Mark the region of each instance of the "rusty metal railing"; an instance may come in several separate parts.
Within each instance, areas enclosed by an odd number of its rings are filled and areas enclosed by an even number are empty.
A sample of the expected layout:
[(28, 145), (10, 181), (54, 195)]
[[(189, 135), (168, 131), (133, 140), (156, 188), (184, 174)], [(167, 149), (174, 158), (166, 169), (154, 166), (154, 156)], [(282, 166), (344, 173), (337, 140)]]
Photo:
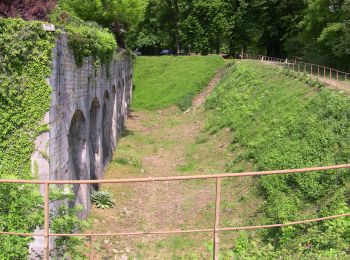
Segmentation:
[(310, 63), (302, 62), (295, 59), (283, 59), (255, 54), (244, 54), (240, 56), (243, 59), (250, 59), (257, 60), (274, 63), (275, 64), (290, 69), (294, 71), (303, 73), (308, 74), (321, 80), (330, 80), (348, 84), (350, 88), (350, 73), (324, 66)]
[[(293, 222), (254, 226), (232, 227), (220, 227), (221, 203), (221, 180), (224, 178), (232, 178), (253, 176), (274, 175), (281, 175), (297, 173), (308, 173), (322, 171), (341, 169), (350, 169), (350, 164), (344, 164), (342, 165), (328, 166), (297, 169), (267, 171), (236, 173), (229, 173), (205, 175), (174, 176), (166, 177), (153, 177), (141, 178), (119, 179), (93, 180), (12, 180), (0, 179), (0, 183), (40, 184), (44, 186), (44, 234), (27, 233), (7, 232), (0, 231), (0, 235), (35, 236), (39, 236), (44, 237), (44, 260), (49, 259), (49, 250), (50, 252), (49, 241), (49, 237), (85, 237), (89, 238), (91, 249), (91, 242), (93, 237), (118, 236), (131, 236), (150, 235), (173, 234), (204, 233), (213, 233), (213, 260), (219, 260), (219, 233), (223, 231), (246, 230), (281, 227), (323, 221), (343, 217), (349, 217), (350, 213), (336, 215), (313, 219), (302, 220)], [(200, 179), (216, 179), (215, 214), (215, 221), (212, 228), (204, 229), (180, 230), (163, 230), (144, 232), (131, 232), (109, 233), (89, 233), (59, 234), (50, 232), (49, 219), (50, 212), (49, 205), (49, 191), (50, 185), (67, 184), (112, 184), (156, 182), (172, 181), (195, 180)], [(89, 256), (91, 260), (91, 250)]]

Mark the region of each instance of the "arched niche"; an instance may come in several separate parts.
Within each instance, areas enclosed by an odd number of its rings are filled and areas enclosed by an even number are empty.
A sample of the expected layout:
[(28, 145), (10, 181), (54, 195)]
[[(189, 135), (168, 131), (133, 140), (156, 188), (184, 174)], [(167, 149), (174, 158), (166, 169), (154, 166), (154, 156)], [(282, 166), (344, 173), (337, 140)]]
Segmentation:
[(103, 164), (106, 165), (111, 156), (111, 130), (110, 101), (110, 96), (108, 92), (109, 91), (105, 91), (103, 99), (103, 108), (102, 125), (102, 129), (103, 137), (102, 135), (103, 143), (102, 147), (103, 151)]
[(115, 85), (113, 85), (112, 90), (112, 97), (111, 101), (112, 109), (112, 145), (112, 149), (115, 149), (116, 143), (118, 137), (117, 130), (117, 115), (118, 117), (117, 108), (117, 91)]
[[(77, 110), (74, 114), (70, 124), (68, 139), (69, 149), (69, 165), (70, 175), (71, 179), (76, 180), (84, 180), (89, 179), (88, 165), (87, 146), (87, 130), (85, 117), (82, 111)], [(77, 184), (73, 186), (73, 188), (75, 194), (76, 200), (74, 204), (70, 204), (70, 206), (75, 206), (75, 204), (81, 204), (87, 209), (89, 202), (89, 192), (87, 192), (87, 185), (81, 185)]]
[[(102, 136), (101, 130), (100, 103), (98, 98), (94, 98), (91, 104), (90, 113), (90, 180), (96, 180), (102, 177), (101, 170), (102, 170), (101, 161), (101, 134)], [(98, 185), (93, 185), (93, 187), (96, 191), (98, 189)]]
[(122, 109), (123, 105), (123, 90), (121, 82), (118, 82), (117, 89), (117, 124), (117, 128), (118, 136), (119, 138), (122, 132), (123, 124), (123, 113)]

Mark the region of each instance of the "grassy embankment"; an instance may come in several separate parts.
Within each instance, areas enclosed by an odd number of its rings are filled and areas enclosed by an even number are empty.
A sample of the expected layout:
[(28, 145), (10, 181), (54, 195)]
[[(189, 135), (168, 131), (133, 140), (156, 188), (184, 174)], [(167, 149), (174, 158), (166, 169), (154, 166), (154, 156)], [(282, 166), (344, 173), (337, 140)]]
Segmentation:
[[(329, 90), (303, 76), (259, 63), (246, 61), (238, 63), (215, 90), (205, 106), (212, 111), (207, 126), (207, 132), (213, 133), (224, 127), (230, 127), (234, 141), (230, 147), (231, 151), (237, 151), (236, 156), (227, 166), (232, 170), (247, 170), (236, 166), (250, 160), (257, 170), (285, 169), (340, 164), (349, 162), (350, 152), (350, 120), (349, 97)], [(327, 172), (317, 172), (310, 174), (294, 174), (282, 176), (265, 176), (260, 178), (257, 185), (266, 203), (261, 214), (265, 219), (264, 223), (280, 223), (297, 220), (340, 214), (349, 212), (349, 201), (350, 183), (348, 170)], [(343, 218), (324, 222), (259, 232), (258, 247), (251, 242), (256, 239), (256, 233), (242, 233), (236, 251), (239, 256), (256, 256), (260, 253), (268, 253), (270, 257), (286, 256), (310, 258), (321, 257), (349, 257), (350, 231), (350, 219)], [(271, 248), (262, 246), (272, 244)]]
[(134, 83), (135, 87), (133, 104), (133, 108), (137, 110), (143, 109), (150, 110), (161, 109), (166, 108), (172, 105), (177, 105), (181, 110), (185, 110), (191, 106), (193, 97), (206, 85), (215, 74), (219, 68), (223, 66), (224, 60), (218, 56), (197, 56), (193, 57), (183, 56), (176, 57), (170, 56), (162, 57), (141, 57), (137, 58), (135, 66), (135, 74)]

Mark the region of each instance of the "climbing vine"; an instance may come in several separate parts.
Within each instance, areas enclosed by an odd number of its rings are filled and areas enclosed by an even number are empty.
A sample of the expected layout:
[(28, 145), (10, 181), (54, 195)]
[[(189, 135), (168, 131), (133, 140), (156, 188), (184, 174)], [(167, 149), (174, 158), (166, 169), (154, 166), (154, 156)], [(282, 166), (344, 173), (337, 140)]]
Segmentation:
[[(52, 53), (55, 43), (56, 35), (63, 30), (59, 29), (55, 32), (48, 32), (43, 29), (42, 22), (34, 21), (25, 21), (21, 19), (8, 19), (0, 18), (0, 155), (0, 178), (27, 179), (35, 178), (32, 173), (31, 164), (31, 157), (35, 148), (34, 142), (40, 134), (48, 131), (48, 125), (43, 122), (44, 116), (49, 110), (51, 101), (51, 88), (46, 79), (51, 75)], [(0, 184), (0, 230), (6, 232), (18, 232), (31, 233), (37, 228), (42, 228), (43, 218), (42, 206), (43, 202), (37, 185)], [(74, 53), (77, 65), (82, 65), (85, 58), (92, 57), (96, 65), (101, 64), (108, 66), (114, 55), (117, 45), (113, 36), (108, 30), (100, 28), (96, 25), (83, 22), (69, 21), (63, 22), (52, 19), (58, 27), (63, 29), (68, 35), (69, 45)], [(28, 254), (28, 243), (32, 241), (30, 237), (21, 237), (0, 235), (0, 259), (26, 259)], [(53, 228), (57, 230), (63, 229), (68, 232), (78, 228), (80, 222), (76, 217), (76, 213), (79, 209), (68, 210), (63, 206), (59, 212), (65, 212), (69, 214), (52, 216)], [(67, 239), (63, 241), (58, 240), (65, 249), (74, 244), (72, 239)], [(34, 165), (34, 176), (38, 169), (38, 165)]]
[[(0, 126), (0, 178), (32, 179), (30, 159), (34, 151), (34, 141), (41, 132), (47, 131), (47, 126), (42, 122), (45, 114), (49, 109), (51, 88), (45, 80), (51, 73), (52, 52), (56, 34), (44, 31), (41, 22), (26, 22), (21, 19), (0, 19)], [(30, 185), (1, 184), (0, 189), (0, 231), (33, 232), (36, 227), (40, 227), (43, 220), (42, 213), (42, 199), (37, 186)], [(24, 259), (28, 253), (28, 243), (31, 239), (12, 236), (0, 236), (0, 259)]]

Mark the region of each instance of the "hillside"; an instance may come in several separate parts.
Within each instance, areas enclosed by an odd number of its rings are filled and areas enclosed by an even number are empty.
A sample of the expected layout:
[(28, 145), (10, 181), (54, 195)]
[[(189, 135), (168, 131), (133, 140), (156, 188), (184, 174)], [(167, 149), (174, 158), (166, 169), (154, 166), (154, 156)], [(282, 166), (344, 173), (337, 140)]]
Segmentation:
[(152, 110), (165, 108), (173, 105), (177, 105), (183, 110), (187, 109), (192, 103), (193, 96), (201, 91), (224, 63), (224, 60), (218, 56), (194, 56), (196, 57), (180, 56), (176, 57), (172, 56), (165, 56), (163, 57), (141, 57), (137, 58), (135, 65), (134, 92), (133, 108), (138, 110), (143, 109)]
[[(228, 171), (246, 171), (245, 165), (247, 161), (255, 165), (255, 170), (287, 169), (340, 164), (349, 162), (350, 121), (349, 97), (327, 89), (320, 84), (273, 66), (265, 65), (259, 62), (244, 61), (239, 63), (227, 73), (226, 77), (215, 90), (207, 102), (206, 108), (211, 111), (206, 130), (212, 134), (222, 128), (230, 127), (234, 142), (230, 147), (231, 151), (236, 151), (236, 155), (228, 164)], [(348, 198), (350, 181), (348, 170), (330, 172), (261, 177), (258, 181), (257, 187), (266, 203), (262, 209), (265, 223), (278, 223), (345, 213), (350, 211)], [(312, 259), (316, 257), (345, 256), (348, 252), (350, 239), (349, 235), (350, 219), (339, 219), (322, 223), (277, 229), (261, 232), (261, 239), (274, 246), (275, 252), (271, 250), (270, 255), (279, 256), (308, 257)], [(242, 256), (253, 256), (258, 253), (251, 254), (254, 237), (252, 233), (244, 233), (249, 240), (241, 250)]]
[[(138, 107), (127, 124), (127, 130), (107, 174), (107, 178), (165, 176), (293, 168), (347, 163), (350, 124), (347, 119), (350, 115), (347, 96), (326, 89), (319, 84), (294, 75), (273, 66), (251, 61), (237, 61), (233, 67), (225, 69), (222, 80), (210, 96), (205, 106), (189, 113), (183, 113), (176, 107), (160, 109), (161, 100), (155, 94), (146, 108)], [(228, 179), (223, 182), (222, 191), (221, 226), (238, 226), (280, 223), (349, 212), (349, 180), (348, 171), (298, 174), (278, 177), (246, 178)], [(94, 208), (91, 216), (92, 232), (107, 232), (165, 230), (203, 228), (209, 227), (213, 224), (214, 194), (213, 183), (202, 181), (160, 183), (156, 184), (104, 185), (100, 188), (110, 192), (116, 204), (115, 208), (104, 211)], [(350, 221), (347, 217), (323, 222), (268, 230), (240, 232), (223, 232), (220, 236), (220, 254), (223, 259), (260, 259), (289, 258), (305, 259), (326, 258), (344, 258), (348, 257)], [(93, 243), (93, 257), (99, 260), (104, 257), (154, 259), (209, 259), (212, 255), (212, 236), (205, 234), (148, 236), (121, 239), (116, 237), (95, 239)], [(182, 81), (181, 73), (175, 73), (188, 67), (185, 63), (172, 71), (174, 82)], [(143, 66), (161, 63), (163, 58), (142, 58)], [(139, 82), (156, 80), (148, 73), (136, 74)], [(135, 103), (139, 105), (141, 96), (135, 95)], [(169, 94), (167, 99), (174, 103), (174, 95)]]

